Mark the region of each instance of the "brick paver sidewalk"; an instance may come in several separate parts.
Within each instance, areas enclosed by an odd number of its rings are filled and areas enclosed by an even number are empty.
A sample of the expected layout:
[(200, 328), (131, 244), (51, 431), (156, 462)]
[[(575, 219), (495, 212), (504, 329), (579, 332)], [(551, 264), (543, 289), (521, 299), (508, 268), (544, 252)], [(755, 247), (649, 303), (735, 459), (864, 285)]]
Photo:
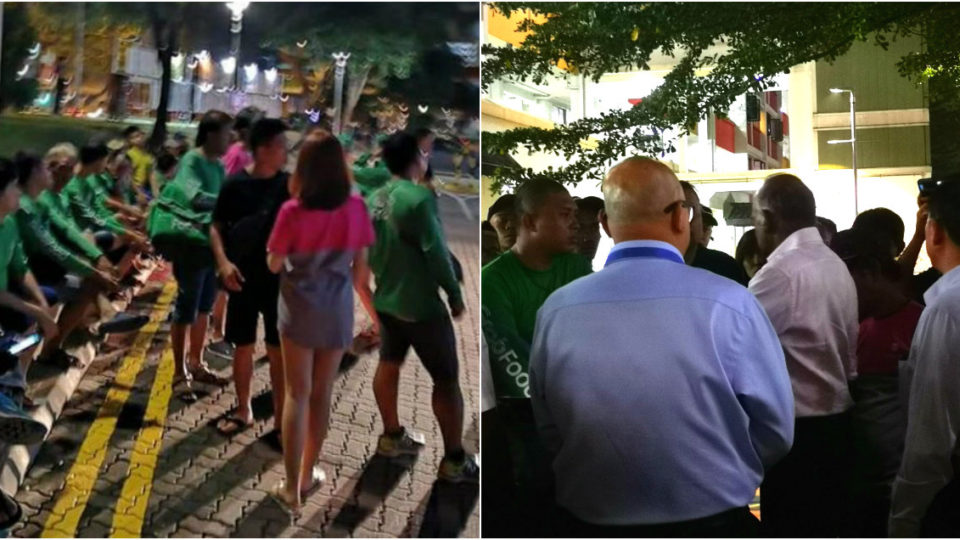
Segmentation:
[[(204, 386), (200, 401), (189, 405), (170, 393), (172, 367), (166, 318), (172, 296), (170, 283), (158, 283), (134, 303), (157, 320), (113, 352), (106, 351), (95, 361), (50, 434), (16, 498), (24, 505), (24, 520), (11, 531), (13, 536), (273, 537), (359, 536), (368, 537), (479, 535), (478, 485), (437, 483), (436, 470), (442, 455), (442, 441), (430, 406), (431, 380), (412, 353), (403, 371), (399, 402), (402, 421), (427, 435), (427, 446), (417, 459), (406, 463), (378, 458), (374, 453), (381, 426), (371, 386), (376, 363), (376, 352), (365, 354), (335, 385), (330, 432), (323, 448), (322, 463), (329, 481), (305, 503), (303, 517), (294, 524), (266, 492), (283, 477), (282, 456), (261, 439), (273, 429), (267, 362), (257, 362), (254, 384), (256, 425), (228, 439), (217, 432), (216, 422), (234, 407), (235, 393), (232, 384), (222, 388)], [(440, 199), (449, 245), (464, 267), (467, 313), (455, 326), (460, 354), (467, 451), (479, 451), (479, 384), (478, 359), (479, 275), (477, 225), (468, 221), (453, 201)], [(229, 363), (210, 363), (229, 375)], [(365, 315), (358, 315), (358, 327), (366, 322)]]

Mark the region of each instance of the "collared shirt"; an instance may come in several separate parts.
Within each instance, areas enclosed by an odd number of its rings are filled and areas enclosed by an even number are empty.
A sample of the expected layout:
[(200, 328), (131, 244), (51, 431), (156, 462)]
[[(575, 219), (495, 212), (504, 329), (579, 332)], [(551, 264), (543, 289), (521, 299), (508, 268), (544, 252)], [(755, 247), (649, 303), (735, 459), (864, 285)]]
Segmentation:
[(920, 523), (937, 493), (951, 481), (958, 472), (954, 466), (960, 459), (957, 442), (960, 431), (960, 266), (944, 274), (924, 295), (927, 306), (920, 318), (912, 344), (910, 354), (901, 376), (906, 378), (910, 389), (906, 443), (900, 470), (893, 487), (889, 533), (891, 537), (917, 537), (920, 532)]
[(858, 337), (858, 304), (855, 285), (845, 264), (823, 241), (815, 226), (795, 231), (771, 253), (766, 264), (751, 280), (749, 290), (756, 296), (777, 332), (784, 351), (794, 393), (797, 417), (820, 416), (841, 413), (851, 408), (853, 404), (847, 382), (856, 377), (856, 349)]
[[(704, 270), (684, 265), (682, 255), (672, 245), (653, 241), (635, 241), (616, 244), (605, 269), (556, 290), (539, 311), (531, 352), (530, 371), (532, 404), (543, 441), (555, 457), (557, 502), (582, 520), (601, 525), (632, 525), (674, 522), (700, 518), (750, 504), (766, 470), (785, 455), (792, 445), (794, 424), (793, 401), (783, 353), (774, 330), (756, 299), (743, 286)], [(671, 259), (644, 257), (617, 258), (618, 252), (636, 247), (657, 249)]]

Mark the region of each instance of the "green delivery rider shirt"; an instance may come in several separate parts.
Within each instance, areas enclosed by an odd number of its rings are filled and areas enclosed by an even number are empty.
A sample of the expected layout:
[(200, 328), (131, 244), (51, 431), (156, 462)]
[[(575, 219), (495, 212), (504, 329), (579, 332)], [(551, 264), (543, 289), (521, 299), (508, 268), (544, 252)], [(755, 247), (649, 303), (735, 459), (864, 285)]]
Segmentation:
[(208, 160), (199, 150), (195, 149), (185, 154), (181, 161), (174, 181), (179, 183), (189, 197), (193, 198), (199, 193), (213, 197), (214, 199), (218, 196), (225, 178), (225, 170), (220, 160)]
[(103, 206), (102, 201), (96, 201), (96, 194), (100, 185), (100, 179), (95, 175), (89, 175), (84, 177), (76, 176), (72, 178), (62, 190), (60, 194), (63, 206), (69, 208), (76, 223), (85, 229), (107, 230), (116, 233), (124, 233), (125, 227)]
[(19, 279), (26, 275), (29, 269), (26, 257), (22, 245), (15, 217), (8, 214), (0, 223), (0, 290), (8, 290), (11, 277)]
[(529, 356), (538, 310), (553, 292), (571, 282), (592, 272), (591, 262), (579, 254), (565, 254), (556, 257), (550, 269), (543, 271), (532, 270), (524, 266), (512, 251), (507, 251), (484, 267), (481, 272), (482, 292), (482, 328), (490, 353), (490, 362), (497, 398), (529, 398)]
[(67, 245), (87, 258), (92, 261), (96, 261), (105, 254), (91, 241), (85, 236), (70, 214), (68, 208), (64, 207), (63, 202), (58, 195), (49, 190), (45, 190), (34, 201), (38, 214), (47, 221), (52, 232)]
[(379, 162), (374, 167), (355, 165), (353, 169), (354, 180), (363, 197), (367, 197), (392, 179), (392, 175), (383, 162)]
[(448, 311), (437, 290), (441, 287), (453, 303), (462, 303), (461, 291), (453, 270), (450, 256), (439, 219), (435, 197), (430, 190), (406, 180), (394, 179), (372, 194), (367, 202), (377, 239), (369, 251), (369, 260), (376, 282), (374, 305), (377, 310), (408, 322), (421, 322), (445, 316)]
[(49, 222), (38, 209), (34, 201), (28, 195), (22, 195), (20, 201), (20, 207), (16, 213), (16, 219), (25, 252), (32, 257), (39, 255), (43, 255), (54, 261), (67, 271), (85, 277), (93, 273), (94, 269), (90, 262), (83, 257), (76, 254), (52, 234)]

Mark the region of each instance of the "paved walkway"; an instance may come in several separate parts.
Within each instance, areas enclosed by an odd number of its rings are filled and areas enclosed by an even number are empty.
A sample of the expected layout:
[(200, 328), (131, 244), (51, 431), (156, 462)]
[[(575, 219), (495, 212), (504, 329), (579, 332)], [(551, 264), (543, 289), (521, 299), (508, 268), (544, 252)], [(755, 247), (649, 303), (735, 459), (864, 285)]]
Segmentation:
[[(441, 437), (430, 407), (431, 382), (427, 373), (412, 356), (403, 371), (399, 403), (402, 421), (427, 435), (427, 446), (417, 459), (406, 463), (378, 458), (374, 453), (381, 426), (371, 387), (376, 353), (367, 354), (335, 383), (330, 430), (321, 460), (329, 481), (305, 503), (303, 515), (294, 525), (267, 492), (283, 475), (281, 455), (260, 439), (274, 428), (266, 359), (257, 362), (253, 391), (256, 425), (229, 440), (216, 431), (216, 422), (234, 406), (235, 394), (232, 384), (222, 388), (202, 387), (201, 401), (188, 405), (171, 393), (173, 367), (167, 318), (176, 289), (170, 278), (158, 280), (135, 300), (134, 308), (153, 315), (151, 324), (96, 359), (44, 444), (16, 498), (24, 505), (24, 519), (11, 533), (19, 537), (315, 537), (479, 536), (478, 486), (436, 483), (436, 470), (442, 455)], [(461, 382), (467, 412), (465, 422), (467, 451), (479, 451), (479, 428), (479, 277), (477, 225), (467, 220), (453, 201), (441, 199), (442, 216), (451, 248), (464, 267), (467, 313), (456, 326), (461, 361)], [(210, 362), (229, 375), (229, 364)], [(358, 328), (366, 322), (365, 315), (358, 315)]]

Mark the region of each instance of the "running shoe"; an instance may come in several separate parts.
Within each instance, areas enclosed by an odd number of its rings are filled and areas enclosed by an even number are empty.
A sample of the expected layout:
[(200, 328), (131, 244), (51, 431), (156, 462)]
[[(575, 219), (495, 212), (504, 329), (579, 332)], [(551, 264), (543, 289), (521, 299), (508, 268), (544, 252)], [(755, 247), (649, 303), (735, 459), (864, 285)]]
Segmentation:
[(475, 456), (467, 453), (462, 460), (456, 460), (452, 458), (446, 457), (441, 461), (438, 472), (438, 479), (457, 484), (464, 482), (475, 483), (479, 483), (480, 473), (480, 469)]
[(417, 455), (425, 444), (425, 438), (422, 434), (409, 430), (405, 428), (401, 428), (401, 432), (395, 435), (381, 434), (378, 441), (377, 454), (386, 457), (397, 457), (403, 455)]

